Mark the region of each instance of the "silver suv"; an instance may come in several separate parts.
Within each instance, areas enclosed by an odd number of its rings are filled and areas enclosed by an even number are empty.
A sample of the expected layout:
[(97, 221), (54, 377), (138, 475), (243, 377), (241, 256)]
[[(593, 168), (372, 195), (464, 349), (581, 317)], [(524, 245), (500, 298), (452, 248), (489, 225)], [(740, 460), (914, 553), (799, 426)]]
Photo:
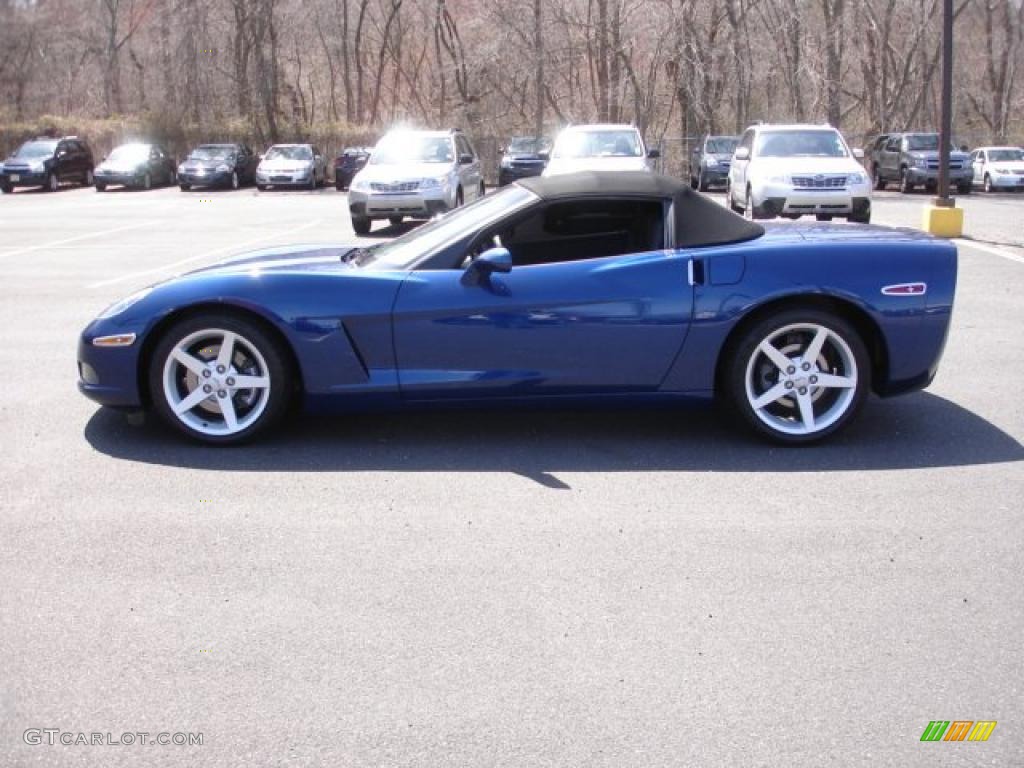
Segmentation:
[(485, 190), (479, 158), (471, 143), (461, 131), (396, 130), (388, 133), (377, 143), (365, 167), (354, 176), (349, 189), (348, 199), (353, 229), (359, 235), (369, 234), (372, 220), (387, 219), (393, 225), (398, 225), (406, 216), (423, 220), (484, 196)]

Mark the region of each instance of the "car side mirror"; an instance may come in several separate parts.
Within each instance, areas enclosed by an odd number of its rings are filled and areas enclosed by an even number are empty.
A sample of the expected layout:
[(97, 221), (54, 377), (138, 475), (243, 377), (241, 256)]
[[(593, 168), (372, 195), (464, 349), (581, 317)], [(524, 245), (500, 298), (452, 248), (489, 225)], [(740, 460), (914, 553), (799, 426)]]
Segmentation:
[(734, 158), (737, 160), (749, 160), (750, 156), (750, 150), (746, 147), (740, 147), (735, 150)]
[(471, 164), (474, 160), (473, 155), (467, 153), (459, 156), (459, 160), (460, 164)]
[(863, 149), (857, 148), (853, 148), (853, 154), (854, 158), (858, 160), (863, 160), (865, 156)]
[(471, 262), (464, 272), (461, 280), (462, 284), (467, 286), (488, 285), (492, 273), (509, 273), (512, 268), (512, 258), (510, 252), (504, 247), (495, 247), (487, 250)]
[(660, 158), (661, 154), (659, 149), (649, 149), (647, 153), (647, 157), (653, 159)]

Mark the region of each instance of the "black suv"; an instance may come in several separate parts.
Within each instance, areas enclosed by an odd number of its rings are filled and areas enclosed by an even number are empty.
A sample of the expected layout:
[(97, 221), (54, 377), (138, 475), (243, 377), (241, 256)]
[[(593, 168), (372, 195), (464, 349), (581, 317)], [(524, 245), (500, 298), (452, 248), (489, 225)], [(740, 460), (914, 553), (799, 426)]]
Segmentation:
[(56, 191), (62, 182), (73, 182), (86, 186), (93, 186), (94, 156), (85, 141), (74, 136), (60, 138), (41, 137), (24, 142), (3, 164), (0, 174), (0, 190), (8, 194), (16, 187), (41, 187), (48, 191)]
[(549, 139), (520, 136), (512, 138), (507, 148), (502, 149), (502, 155), (499, 165), (499, 186), (504, 186), (518, 179), (540, 175), (546, 167), (548, 154), (550, 151), (551, 143)]
[[(939, 170), (939, 137), (937, 133), (889, 133), (880, 135), (873, 140), (866, 155), (875, 190), (882, 190), (891, 182), (898, 182), (901, 192), (908, 193), (921, 184), (931, 191), (937, 187)], [(960, 194), (970, 194), (973, 175), (973, 170), (968, 153), (951, 148), (949, 160), (949, 181), (956, 186)]]
[(367, 147), (347, 147), (335, 158), (334, 165), (335, 186), (338, 191), (347, 190), (353, 178), (368, 162), (372, 149)]

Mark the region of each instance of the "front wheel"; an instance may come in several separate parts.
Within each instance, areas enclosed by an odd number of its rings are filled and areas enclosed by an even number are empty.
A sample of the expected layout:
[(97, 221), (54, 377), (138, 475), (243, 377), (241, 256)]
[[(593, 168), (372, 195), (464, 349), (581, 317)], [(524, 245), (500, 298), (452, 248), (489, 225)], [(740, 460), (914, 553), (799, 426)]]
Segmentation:
[(93, 186), (94, 182), (94, 175), (92, 169), (87, 169), (84, 175), (82, 186), (86, 187)]
[(971, 194), (972, 189), (971, 182), (957, 184), (957, 189), (959, 194), (963, 195), (967, 195)]
[(875, 190), (880, 191), (884, 191), (887, 185), (877, 166), (875, 166), (873, 170), (873, 185)]
[(106, 184), (101, 182), (97, 182), (96, 181), (95, 186), (96, 191), (101, 193), (105, 191), (106, 189)]
[(404, 216), (389, 216), (389, 223), (392, 227), (396, 227), (402, 224), (404, 220)]
[(189, 191), (191, 187), (190, 184), (186, 183), (179, 183), (179, 187), (181, 191), (185, 192)]
[(226, 444), (244, 441), (269, 428), (283, 417), (289, 403), (293, 379), (287, 352), (255, 322), (229, 315), (205, 314), (183, 320), (169, 329), (156, 344), (148, 373), (150, 393), (157, 412), (172, 427), (202, 442)]
[(914, 188), (914, 184), (910, 180), (908, 172), (906, 168), (902, 168), (900, 174), (900, 182), (899, 189), (901, 193), (908, 194), (912, 192)]
[(983, 185), (983, 188), (986, 193), (992, 193), (993, 190), (990, 175), (985, 173)]
[(9, 194), (13, 193), (13, 186), (8, 184), (0, 185), (0, 191), (4, 194)]
[(48, 174), (46, 183), (45, 190), (49, 192), (56, 192), (59, 188), (59, 181), (57, 175), (52, 172)]
[(237, 171), (233, 171), (230, 178), (230, 186), (232, 190), (238, 190), (240, 187), (240, 181), (238, 176)]
[(371, 227), (371, 220), (365, 216), (353, 216), (351, 220), (353, 229), (357, 235), (366, 235), (370, 233)]
[(870, 383), (869, 357), (864, 343), (854, 328), (841, 317), (816, 309), (792, 309), (774, 313), (751, 326), (728, 353), (725, 381), (726, 394), (738, 415), (756, 432), (777, 442), (791, 444), (816, 442), (840, 430), (853, 419), (865, 399)]
[(152, 187), (152, 179), (151, 174), (147, 172), (144, 176), (142, 184), (142, 188), (145, 190), (150, 190)]

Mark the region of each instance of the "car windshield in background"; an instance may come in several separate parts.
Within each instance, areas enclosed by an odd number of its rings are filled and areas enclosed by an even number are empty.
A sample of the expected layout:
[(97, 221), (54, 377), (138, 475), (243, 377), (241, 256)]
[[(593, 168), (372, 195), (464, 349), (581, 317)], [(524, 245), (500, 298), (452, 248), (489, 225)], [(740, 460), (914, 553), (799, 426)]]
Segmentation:
[(991, 150), (988, 152), (989, 162), (1017, 162), (1024, 161), (1024, 150), (1018, 149), (1000, 149), (998, 150)]
[(35, 158), (51, 156), (54, 152), (58, 143), (57, 141), (39, 141), (35, 142), (29, 142), (21, 146), (13, 157), (20, 158)]
[(545, 139), (539, 140), (529, 137), (517, 137), (512, 139), (509, 146), (508, 151), (512, 153), (533, 154), (543, 151), (549, 148), (549, 142)]
[(738, 143), (738, 139), (734, 138), (718, 138), (709, 138), (706, 143), (706, 152), (714, 154), (732, 154)]
[(265, 156), (266, 160), (282, 159), (295, 160), (305, 160), (307, 161), (312, 159), (312, 153), (309, 147), (301, 146), (275, 146), (270, 148)]
[(534, 194), (521, 187), (513, 185), (481, 198), (474, 202), (453, 212), (429, 222), (392, 241), (383, 243), (364, 249), (368, 260), (357, 262), (371, 269), (394, 270), (407, 268), (424, 256), (447, 244), (465, 237), (488, 226), (499, 218), (526, 206), (537, 199)]
[(233, 148), (225, 146), (200, 146), (193, 150), (189, 157), (194, 160), (218, 160), (226, 157), (233, 152)]
[(106, 160), (112, 163), (130, 163), (139, 162), (148, 159), (150, 150), (149, 145), (123, 145), (114, 149)]
[(623, 130), (625, 131), (571, 131), (563, 135), (556, 144), (552, 157), (557, 158), (613, 157), (639, 157), (643, 155), (638, 135), (635, 131)]
[(831, 130), (806, 130), (804, 131), (765, 131), (759, 135), (756, 156), (761, 157), (847, 157), (848, 153), (838, 132)]
[[(908, 151), (937, 151), (939, 147), (939, 138), (937, 134), (921, 134), (919, 135), (911, 135), (907, 136), (907, 147)], [(950, 151), (957, 151), (955, 147), (951, 144)]]
[(405, 134), (388, 136), (378, 144), (370, 158), (369, 163), (375, 165), (383, 165), (433, 163), (452, 163), (454, 159), (451, 139), (446, 136), (430, 137)]

